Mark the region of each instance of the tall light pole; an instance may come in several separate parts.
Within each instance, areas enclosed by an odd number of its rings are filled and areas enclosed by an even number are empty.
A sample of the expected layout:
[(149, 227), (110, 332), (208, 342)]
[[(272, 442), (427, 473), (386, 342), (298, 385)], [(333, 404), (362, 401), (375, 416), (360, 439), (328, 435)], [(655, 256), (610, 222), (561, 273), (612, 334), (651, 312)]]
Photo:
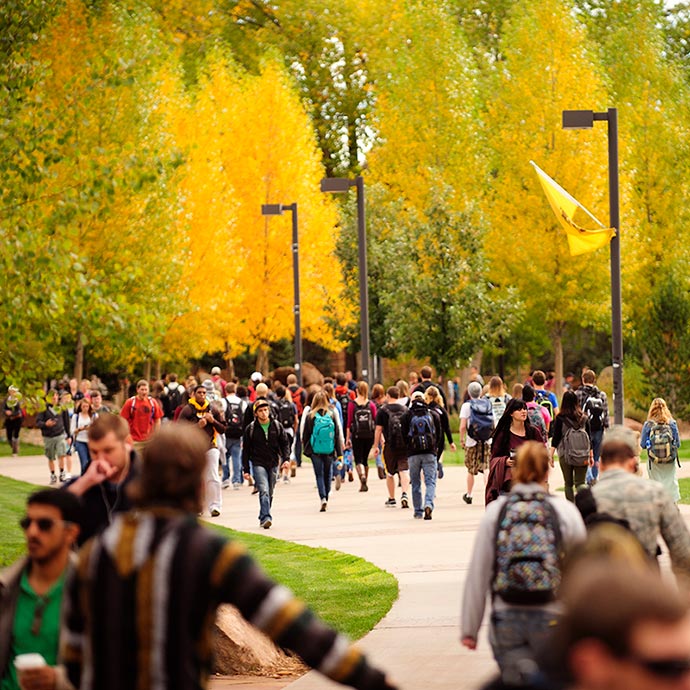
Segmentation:
[(618, 117), (617, 108), (610, 108), (605, 112), (595, 112), (591, 110), (566, 110), (562, 112), (562, 124), (564, 129), (591, 129), (596, 121), (606, 121), (608, 125), (608, 170), (610, 226), (617, 232), (610, 242), (612, 347), (614, 410), (614, 420), (616, 424), (622, 424), (624, 419), (623, 354), (621, 270), (619, 188), (618, 133)]
[(290, 211), (292, 214), (292, 243), (293, 265), (294, 305), (293, 309), (294, 313), (294, 322), (295, 334), (294, 339), (295, 361), (294, 365), (299, 385), (302, 386), (303, 382), (302, 367), (303, 359), (300, 314), (299, 260), (298, 214), (298, 204), (294, 202), (288, 205), (276, 204), (264, 204), (261, 208), (262, 215), (267, 216), (282, 215), (284, 211)]
[(361, 351), (361, 378), (369, 383), (370, 375), (370, 350), (368, 304), (368, 277), (365, 211), (364, 184), (362, 176), (358, 176), (354, 179), (346, 178), (324, 178), (321, 182), (321, 191), (333, 193), (347, 193), (352, 186), (356, 187), (357, 193), (358, 256), (359, 272), (360, 329)]

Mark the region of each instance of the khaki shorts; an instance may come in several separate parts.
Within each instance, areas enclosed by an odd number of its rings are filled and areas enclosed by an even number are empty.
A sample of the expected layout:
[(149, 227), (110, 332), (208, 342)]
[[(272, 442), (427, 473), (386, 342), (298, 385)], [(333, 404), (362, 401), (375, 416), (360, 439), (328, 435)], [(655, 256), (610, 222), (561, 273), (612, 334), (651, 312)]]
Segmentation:
[(389, 449), (388, 445), (384, 445), (383, 456), (385, 467), (388, 474), (392, 476), (401, 471), (408, 471), (409, 469), (408, 459), (406, 451), (395, 450)]
[(51, 461), (55, 460), (66, 455), (67, 455), (67, 448), (66, 439), (63, 437), (44, 437), (44, 448), (46, 457)]
[(489, 444), (478, 442), (475, 446), (469, 447), (465, 447), (465, 464), (468, 474), (475, 475), (488, 469), (491, 455), (491, 448)]

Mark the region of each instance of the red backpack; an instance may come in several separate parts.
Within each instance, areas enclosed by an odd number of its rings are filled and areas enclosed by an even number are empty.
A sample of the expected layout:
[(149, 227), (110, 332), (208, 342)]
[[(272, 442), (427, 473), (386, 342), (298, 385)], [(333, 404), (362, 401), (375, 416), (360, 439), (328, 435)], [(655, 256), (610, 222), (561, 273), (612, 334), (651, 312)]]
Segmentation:
[(303, 388), (298, 385), (293, 391), (291, 387), (289, 388), (292, 398), (293, 402), (297, 408), (298, 416), (302, 416), (303, 409), (302, 394), (305, 392)]

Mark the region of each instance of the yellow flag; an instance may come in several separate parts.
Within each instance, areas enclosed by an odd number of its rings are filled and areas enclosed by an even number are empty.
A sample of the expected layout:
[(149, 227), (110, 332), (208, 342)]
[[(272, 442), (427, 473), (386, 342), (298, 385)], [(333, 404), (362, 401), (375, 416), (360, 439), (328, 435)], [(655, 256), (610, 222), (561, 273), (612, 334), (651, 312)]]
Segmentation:
[[(571, 255), (575, 256), (594, 251), (608, 244), (615, 235), (615, 229), (607, 228), (579, 202), (559, 185), (532, 161), (530, 161), (536, 171), (547, 198), (556, 216), (566, 231)], [(577, 209), (584, 211), (600, 227), (595, 229), (586, 229), (579, 226), (572, 220)]]

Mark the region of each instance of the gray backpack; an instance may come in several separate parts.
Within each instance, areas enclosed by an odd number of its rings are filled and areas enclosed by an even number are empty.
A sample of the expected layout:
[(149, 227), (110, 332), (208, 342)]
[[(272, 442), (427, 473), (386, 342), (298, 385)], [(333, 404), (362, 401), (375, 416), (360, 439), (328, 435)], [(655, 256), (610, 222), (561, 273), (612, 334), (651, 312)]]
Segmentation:
[(559, 457), (563, 458), (567, 464), (575, 466), (583, 466), (587, 464), (589, 459), (591, 446), (589, 436), (584, 426), (576, 427), (564, 420), (563, 425), (563, 433), (561, 442), (558, 447), (558, 451)]

